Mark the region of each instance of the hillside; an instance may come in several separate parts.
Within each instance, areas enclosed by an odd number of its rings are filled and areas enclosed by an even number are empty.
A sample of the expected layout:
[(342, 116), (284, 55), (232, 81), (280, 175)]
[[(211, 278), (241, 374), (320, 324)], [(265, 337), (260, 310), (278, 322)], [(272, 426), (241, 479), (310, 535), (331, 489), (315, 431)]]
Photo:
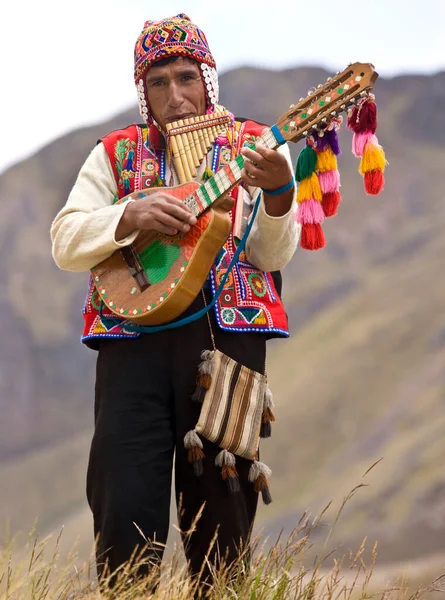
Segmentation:
[[(293, 335), (288, 341), (270, 343), (269, 372), (278, 409), (273, 439), (263, 444), (263, 458), (273, 469), (273, 505), (261, 510), (259, 523), (274, 535), (283, 528), (291, 528), (306, 507), (317, 513), (331, 498), (339, 500), (377, 459), (385, 458), (365, 479), (371, 486), (360, 491), (346, 510), (340, 532), (344, 543), (356, 544), (366, 535), (380, 540), (380, 557), (387, 561), (415, 558), (445, 550), (444, 455), (443, 425), (445, 397), (445, 313), (443, 306), (445, 259), (445, 206), (442, 200), (445, 187), (445, 123), (440, 103), (445, 93), (445, 72), (430, 77), (408, 76), (378, 80), (375, 90), (379, 109), (379, 137), (389, 160), (386, 190), (377, 198), (364, 195), (357, 159), (350, 154), (351, 134), (344, 127), (340, 137), (343, 153), (340, 159), (343, 201), (338, 216), (326, 223), (327, 248), (317, 254), (299, 250), (284, 273), (284, 295)], [(85, 508), (84, 481), (89, 439), (92, 428), (93, 383), (95, 354), (80, 345), (81, 311), (88, 276), (61, 272), (51, 262), (49, 231), (51, 220), (64, 203), (80, 167), (98, 138), (111, 130), (139, 120), (134, 109), (106, 123), (71, 132), (0, 176), (0, 245), (0, 322), (4, 341), (0, 348), (0, 479), (2, 486), (0, 521), (9, 517), (13, 530), (26, 529), (38, 514), (43, 528), (59, 525)], [(320, 69), (301, 68), (279, 72), (241, 68), (221, 76), (222, 102), (236, 114), (271, 123), (311, 87), (329, 76)], [(294, 159), (301, 148), (292, 146)]]

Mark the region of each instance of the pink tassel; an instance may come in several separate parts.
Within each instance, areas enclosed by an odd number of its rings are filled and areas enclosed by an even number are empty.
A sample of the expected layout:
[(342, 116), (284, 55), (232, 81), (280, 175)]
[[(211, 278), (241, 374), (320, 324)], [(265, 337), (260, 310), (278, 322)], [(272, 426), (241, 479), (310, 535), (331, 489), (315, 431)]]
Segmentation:
[(308, 199), (310, 200), (305, 200), (299, 203), (296, 217), (296, 221), (301, 224), (321, 224), (324, 220), (324, 212), (320, 202), (313, 199)]
[(362, 157), (363, 155), (365, 145), (368, 141), (374, 145), (378, 145), (378, 140), (374, 133), (368, 132), (363, 133), (354, 133), (352, 143), (352, 153), (357, 157)]
[(340, 174), (338, 170), (333, 170), (329, 171), (323, 172), (318, 175), (321, 188), (323, 194), (332, 193), (338, 191), (340, 184)]

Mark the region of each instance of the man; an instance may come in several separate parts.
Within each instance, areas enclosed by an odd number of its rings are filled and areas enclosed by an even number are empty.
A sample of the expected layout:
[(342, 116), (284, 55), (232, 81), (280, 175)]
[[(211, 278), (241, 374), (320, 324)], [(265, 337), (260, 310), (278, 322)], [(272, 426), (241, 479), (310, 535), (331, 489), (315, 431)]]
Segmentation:
[[(204, 439), (205, 468), (200, 478), (195, 477), (184, 447), (184, 435), (197, 424), (200, 406), (191, 402), (201, 351), (210, 345), (209, 324), (206, 317), (176, 329), (147, 334), (126, 330), (123, 321), (108, 327), (100, 318), (97, 292), (92, 283), (84, 309), (85, 325), (83, 342), (98, 351), (95, 406), (95, 426), (87, 477), (87, 497), (94, 516), (94, 529), (98, 539), (97, 558), (99, 575), (106, 561), (111, 572), (129, 559), (136, 548), (144, 545), (144, 537), (159, 546), (151, 550), (153, 560), (160, 560), (167, 537), (173, 457), (175, 452), (175, 480), (181, 532), (188, 532), (203, 507), (202, 513), (184, 548), (192, 573), (199, 573), (206, 556), (211, 562), (224, 555), (230, 564), (248, 542), (259, 497), (248, 477), (251, 461), (237, 457), (240, 490), (232, 495), (213, 463), (220, 448)], [(196, 225), (196, 218), (184, 204), (160, 188), (159, 192), (138, 200), (115, 204), (115, 199), (127, 196), (133, 191), (160, 185), (177, 186), (179, 181), (164, 140), (167, 123), (212, 112), (217, 102), (218, 86), (215, 64), (204, 35), (185, 14), (157, 22), (147, 21), (135, 47), (135, 77), (141, 113), (146, 124), (111, 133), (95, 147), (82, 168), (66, 204), (54, 220), (51, 231), (54, 259), (61, 269), (85, 272), (115, 252), (133, 243), (141, 231), (153, 230), (171, 235), (188, 231)], [(283, 268), (291, 258), (298, 244), (299, 229), (294, 219), (295, 195), (289, 149), (243, 148), (244, 142), (258, 136), (265, 127), (249, 121), (233, 124), (233, 137), (214, 144), (195, 177), (199, 182), (210, 160), (220, 169), (226, 159), (241, 150), (247, 162), (242, 172), (243, 186), (232, 190), (232, 199), (249, 204), (248, 190), (255, 188), (261, 193), (260, 208), (248, 239), (245, 254), (227, 281), (224, 293), (209, 316), (217, 348), (249, 368), (264, 374), (266, 338), (288, 335), (286, 316), (270, 272)], [(208, 302), (236, 247), (231, 235), (209, 276), (203, 291)], [(185, 314), (192, 314), (204, 306), (200, 294)], [(217, 530), (217, 542), (210, 553), (208, 549)]]

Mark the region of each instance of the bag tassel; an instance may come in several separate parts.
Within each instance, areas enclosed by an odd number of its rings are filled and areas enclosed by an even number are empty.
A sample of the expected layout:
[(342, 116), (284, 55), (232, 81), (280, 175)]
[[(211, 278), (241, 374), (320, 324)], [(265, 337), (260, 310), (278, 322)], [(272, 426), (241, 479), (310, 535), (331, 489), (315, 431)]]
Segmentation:
[(322, 193), (316, 172), (317, 154), (311, 143), (308, 142), (304, 149), (300, 153), (297, 162), (295, 175), (297, 182), (299, 182), (297, 194), (298, 209), (296, 216), (296, 221), (302, 226), (301, 241), (300, 243), (302, 248), (310, 250), (322, 249), (325, 245), (325, 239), (321, 224), (325, 218), (321, 204), (322, 198)]
[(318, 136), (316, 141), (317, 153), (317, 170), (322, 192), (322, 206), (325, 217), (330, 217), (335, 216), (338, 212), (338, 207), (341, 201), (341, 196), (339, 192), (340, 184), (340, 174), (337, 167), (337, 157), (341, 152), (339, 145), (337, 130), (339, 123), (331, 123), (332, 128), (325, 131), (322, 137)]
[(238, 475), (235, 464), (235, 456), (227, 450), (223, 449), (216, 457), (215, 461), (215, 465), (222, 468), (221, 474), (223, 479), (226, 483), (230, 494), (240, 492), (240, 484)]
[(199, 477), (203, 475), (204, 470), (203, 465), (203, 460), (205, 457), (203, 450), (203, 445), (195, 429), (190, 431), (185, 435), (184, 440), (184, 446), (188, 451), (188, 462), (192, 464), (194, 470), (195, 476)]
[(204, 350), (201, 353), (202, 362), (198, 365), (198, 373), (196, 382), (197, 386), (191, 398), (194, 403), (202, 403), (204, 399), (206, 391), (211, 387), (212, 378), (214, 351)]
[(258, 461), (254, 461), (250, 469), (249, 474), (249, 481), (253, 482), (255, 491), (262, 494), (263, 501), (265, 505), (269, 505), (272, 501), (269, 487), (268, 478), (272, 473), (271, 469), (263, 463)]
[(270, 438), (272, 431), (271, 423), (276, 420), (272, 410), (274, 406), (272, 393), (269, 387), (267, 387), (265, 392), (263, 413), (262, 414), (262, 421), (260, 431), (260, 438)]
[(369, 94), (369, 96), (363, 99), (351, 110), (348, 120), (348, 127), (353, 133), (352, 150), (353, 154), (361, 159), (359, 170), (360, 174), (364, 177), (364, 188), (366, 193), (370, 195), (377, 195), (384, 189), (385, 179), (383, 174), (387, 163), (384, 151), (379, 143), (375, 134), (377, 127), (377, 108), (373, 94)]

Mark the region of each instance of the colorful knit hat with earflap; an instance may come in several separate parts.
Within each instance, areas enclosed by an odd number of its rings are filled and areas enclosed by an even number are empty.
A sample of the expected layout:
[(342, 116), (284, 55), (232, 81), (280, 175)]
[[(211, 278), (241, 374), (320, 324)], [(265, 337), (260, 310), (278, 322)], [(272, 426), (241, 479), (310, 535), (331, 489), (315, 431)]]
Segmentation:
[(136, 42), (134, 53), (134, 74), (135, 82), (138, 92), (139, 109), (144, 121), (149, 124), (153, 121), (147, 100), (147, 94), (145, 81), (147, 72), (156, 62), (169, 57), (180, 56), (192, 59), (199, 63), (201, 67), (201, 76), (203, 80), (206, 96), (207, 110), (211, 111), (218, 101), (219, 88), (215, 61), (211, 53), (204, 33), (193, 23), (187, 15), (182, 13), (173, 17), (157, 21), (146, 21), (143, 29)]

